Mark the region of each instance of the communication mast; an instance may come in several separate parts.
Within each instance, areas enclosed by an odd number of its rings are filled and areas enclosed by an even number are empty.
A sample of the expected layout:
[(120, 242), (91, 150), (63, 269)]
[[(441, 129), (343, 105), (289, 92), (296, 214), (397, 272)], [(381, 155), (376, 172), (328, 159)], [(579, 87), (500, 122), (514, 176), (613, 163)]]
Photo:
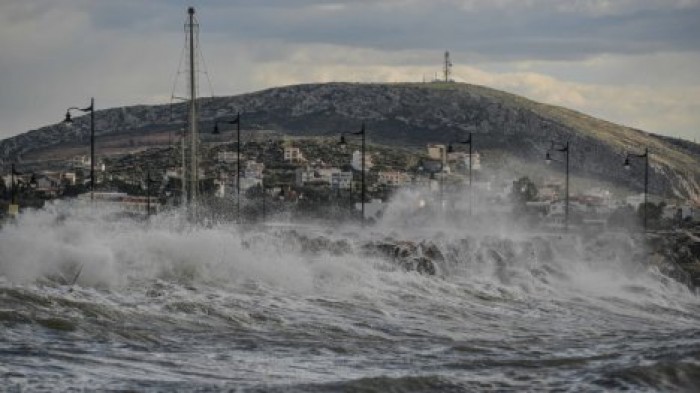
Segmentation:
[(449, 82), (451, 81), (450, 76), (451, 78), (452, 68), (452, 63), (450, 59), (450, 55), (449, 51), (445, 51), (444, 58), (444, 64), (443, 68), (444, 78), (444, 82)]

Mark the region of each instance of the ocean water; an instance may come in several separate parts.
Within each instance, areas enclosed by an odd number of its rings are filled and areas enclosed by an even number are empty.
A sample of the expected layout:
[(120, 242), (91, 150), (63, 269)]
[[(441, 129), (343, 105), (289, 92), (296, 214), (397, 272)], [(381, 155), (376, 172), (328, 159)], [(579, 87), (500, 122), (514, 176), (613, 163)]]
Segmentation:
[[(506, 226), (489, 228), (468, 222), (407, 221), (400, 211), (390, 211), (382, 222), (369, 228), (271, 223), (264, 226), (240, 226), (212, 221), (194, 225), (176, 213), (159, 215), (148, 221), (126, 218), (106, 208), (56, 204), (42, 210), (27, 212), (0, 230), (0, 391), (282, 391), (311, 392), (341, 391), (390, 392), (531, 391), (696, 391), (700, 388), (700, 300), (691, 290), (639, 262), (644, 249), (626, 234), (611, 234), (597, 238), (520, 232)], [(371, 251), (378, 240), (386, 244), (421, 245), (416, 253), (438, 250), (435, 276), (404, 269), (392, 256)]]

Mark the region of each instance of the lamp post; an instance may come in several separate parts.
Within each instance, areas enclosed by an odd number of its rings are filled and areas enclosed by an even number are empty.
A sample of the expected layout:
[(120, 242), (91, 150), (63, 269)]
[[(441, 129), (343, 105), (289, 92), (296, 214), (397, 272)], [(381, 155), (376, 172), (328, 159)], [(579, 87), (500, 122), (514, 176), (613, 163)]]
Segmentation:
[(262, 200), (262, 206), (263, 224), (266, 220), (266, 197), (265, 192), (264, 177), (264, 173), (263, 173), (261, 181), (261, 186), (262, 196), (261, 194)]
[(265, 176), (265, 156), (270, 149), (273, 142), (271, 138), (267, 142), (266, 146), (263, 148), (262, 161), (263, 167), (261, 175), (262, 207), (263, 223), (267, 222), (266, 221), (266, 199), (265, 180), (264, 182)]
[(11, 203), (12, 205), (16, 205), (16, 192), (15, 175), (17, 174), (15, 169), (15, 165), (13, 162), (11, 165)]
[(444, 192), (444, 186), (445, 170), (444, 163), (441, 162), (440, 167), (440, 212), (444, 214), (445, 207)]
[[(437, 171), (430, 171), (431, 189), (432, 187), (432, 180), (435, 180), (437, 172), (440, 171), (439, 188), (439, 200), (440, 212), (444, 212), (444, 182), (443, 184), (444, 178), (444, 165), (442, 161), (441, 161), (437, 170)], [(432, 188), (431, 191), (432, 194)]]
[(418, 183), (418, 177), (423, 175), (423, 171), (424, 169), (422, 165), (419, 165), (416, 169), (413, 177), (412, 184), (415, 187)]
[(550, 153), (553, 151), (566, 153), (565, 166), (566, 170), (565, 185), (565, 230), (568, 231), (569, 225), (569, 160), (570, 146), (568, 140), (565, 145), (560, 144), (556, 144), (553, 140), (550, 147), (546, 153), (546, 163), (549, 165), (553, 161)]
[(85, 108), (73, 107), (68, 108), (65, 116), (64, 123), (72, 124), (73, 121), (71, 117), (71, 110), (77, 110), (83, 112), (90, 112), (91, 125), (90, 142), (91, 170), (90, 168), (90, 184), (91, 200), (94, 200), (95, 169), (95, 148), (95, 132), (94, 123), (95, 125), (94, 116), (94, 98), (91, 98), (90, 106)]
[[(8, 212), (11, 216), (15, 216), (19, 213), (19, 209), (17, 184), (20, 180), (15, 177), (22, 175), (17, 171), (15, 167), (15, 163), (11, 163), (11, 198), (10, 205), (8, 208)], [(30, 187), (35, 188), (36, 184), (34, 179), (34, 175), (32, 175), (32, 179), (30, 182)]]
[(151, 212), (151, 183), (154, 181), (151, 179), (150, 172), (150, 167), (147, 167), (146, 172), (146, 186), (147, 196), (146, 205), (147, 215), (146, 213), (147, 218), (150, 218)]
[(627, 153), (624, 163), (624, 167), (627, 171), (631, 169), (630, 158), (644, 158), (645, 160), (644, 187), (644, 194), (643, 217), (643, 226), (645, 233), (647, 230), (647, 209), (648, 187), (649, 165), (649, 149), (645, 147), (644, 154), (639, 154)]
[[(470, 132), (467, 140), (454, 142), (460, 144), (469, 144), (469, 213), (471, 217), (473, 214), (473, 202), (472, 179), (472, 171), (473, 163), (472, 148), (473, 144), (472, 133)], [(453, 145), (452, 143), (448, 145), (448, 154), (454, 151)]]
[(240, 138), (240, 113), (237, 113), (235, 119), (223, 121), (217, 120), (216, 119), (213, 134), (220, 134), (219, 125), (220, 123), (225, 124), (237, 124), (237, 165), (236, 184), (237, 202), (236, 206), (237, 214), (237, 220), (240, 224), (240, 174), (241, 170), (240, 159), (240, 149), (241, 145)]
[(12, 217), (16, 217), (19, 213), (19, 207), (17, 201), (17, 196), (15, 176), (19, 175), (15, 168), (15, 164), (12, 162), (11, 169), (11, 201), (8, 207), (8, 214)]
[[(362, 135), (361, 144), (361, 206), (361, 215), (362, 219), (361, 221), (364, 225), (365, 215), (365, 140), (366, 136), (365, 125), (363, 121), (360, 131), (355, 132), (351, 132), (346, 134), (353, 135)], [(347, 144), (345, 138), (345, 134), (341, 134), (339, 144), (343, 150)]]

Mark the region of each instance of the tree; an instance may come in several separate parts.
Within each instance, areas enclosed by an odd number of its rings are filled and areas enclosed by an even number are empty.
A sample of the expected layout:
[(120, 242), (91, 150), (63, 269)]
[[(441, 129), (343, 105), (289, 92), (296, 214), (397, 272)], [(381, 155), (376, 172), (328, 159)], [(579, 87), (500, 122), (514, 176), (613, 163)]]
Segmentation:
[(517, 203), (523, 205), (527, 202), (535, 200), (538, 194), (538, 190), (534, 183), (527, 177), (521, 177), (521, 178), (513, 182), (513, 185), (511, 193), (511, 198)]
[(651, 202), (650, 202), (640, 204), (637, 210), (637, 216), (640, 222), (643, 222), (644, 218), (645, 210), (645, 204), (646, 208), (647, 219), (648, 223), (657, 223), (662, 218), (664, 209), (666, 205), (665, 202), (660, 202), (659, 204), (655, 204)]
[(625, 205), (617, 208), (608, 216), (607, 223), (609, 227), (614, 228), (630, 228), (636, 225), (635, 220), (635, 213), (634, 208), (630, 205)]

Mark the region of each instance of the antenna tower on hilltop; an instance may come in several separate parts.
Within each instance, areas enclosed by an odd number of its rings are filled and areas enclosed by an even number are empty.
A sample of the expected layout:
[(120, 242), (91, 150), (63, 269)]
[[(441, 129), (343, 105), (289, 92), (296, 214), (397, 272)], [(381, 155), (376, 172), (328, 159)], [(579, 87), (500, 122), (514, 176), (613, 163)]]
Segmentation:
[(443, 68), (444, 78), (444, 82), (449, 82), (451, 81), (450, 77), (452, 72), (452, 63), (450, 59), (450, 55), (449, 51), (445, 51), (444, 58), (444, 64)]

